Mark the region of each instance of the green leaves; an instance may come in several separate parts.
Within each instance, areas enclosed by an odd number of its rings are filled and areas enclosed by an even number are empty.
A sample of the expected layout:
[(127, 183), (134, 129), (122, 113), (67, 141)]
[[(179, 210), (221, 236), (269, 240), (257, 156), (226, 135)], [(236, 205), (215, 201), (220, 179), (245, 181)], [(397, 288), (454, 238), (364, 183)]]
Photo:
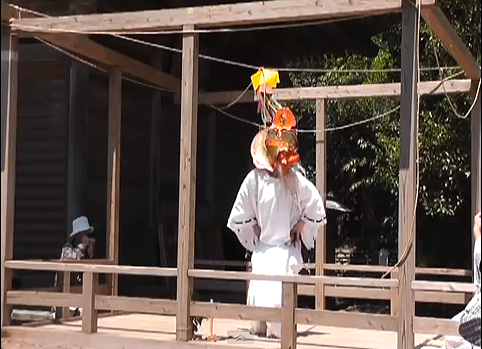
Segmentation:
[[(388, 245), (392, 251), (397, 250), (398, 223), (398, 196), (400, 116), (398, 112), (372, 122), (340, 131), (327, 133), (327, 171), (328, 191), (336, 200), (354, 209), (352, 213), (341, 215), (338, 219), (339, 242), (355, 245), (359, 249), (369, 252)], [(456, 118), (445, 96), (430, 96), (421, 98), (419, 124), (419, 168), (420, 172), (419, 203), (417, 216), (418, 254), (424, 256), (424, 262), (435, 266), (442, 260), (445, 267), (466, 263), (459, 254), (451, 254), (452, 261), (448, 261), (448, 256), (441, 257), (442, 247), (439, 251), (432, 249), (433, 229), (437, 229), (438, 241), (452, 241), (454, 227), (463, 228), (468, 232), (459, 236), (470, 240), (470, 230), (467, 209), (470, 205), (470, 121)], [(378, 55), (374, 58), (351, 55), (337, 57), (328, 55), (297, 61), (291, 66), (336, 69), (330, 73), (318, 74), (306, 72), (289, 74), (294, 86), (318, 86), (385, 83), (400, 81), (400, 73), (339, 73), (337, 69), (387, 69), (400, 67), (401, 25), (395, 21), (391, 29), (372, 38), (379, 48)], [(480, 63), (480, 4), (479, 0), (461, 1), (444, 0), (439, 2), (451, 23)], [(327, 127), (338, 126), (373, 117), (394, 108), (400, 102), (396, 99), (378, 98), (368, 98), (351, 101), (327, 101)], [(437, 66), (433, 47), (437, 50), (442, 67), (456, 65), (437, 37), (433, 35), (426, 24), (422, 22), (420, 40), (420, 67)], [(300, 128), (315, 128), (315, 104), (309, 100), (292, 105), (298, 118)], [(300, 138), (301, 155), (309, 154), (302, 159), (310, 177), (314, 178), (314, 135), (302, 134)], [(470, 100), (465, 96), (450, 97), (459, 112), (463, 115), (470, 106)], [(444, 70), (442, 77), (438, 71), (422, 71), (421, 80), (436, 80), (451, 75), (457, 71)]]

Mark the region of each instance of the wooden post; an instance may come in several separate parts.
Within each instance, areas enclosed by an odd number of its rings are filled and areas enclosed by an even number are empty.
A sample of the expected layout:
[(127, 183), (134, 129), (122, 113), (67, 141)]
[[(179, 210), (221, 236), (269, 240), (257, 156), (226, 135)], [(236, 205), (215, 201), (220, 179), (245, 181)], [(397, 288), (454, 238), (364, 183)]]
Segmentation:
[(399, 259), (413, 238), (412, 246), (405, 261), (399, 268), (397, 343), (397, 349), (414, 349), (414, 334), (413, 319), (415, 311), (415, 305), (414, 294), (411, 288), (411, 283), (415, 279), (416, 219), (415, 211), (416, 201), (418, 146), (418, 127), (418, 72), (417, 59), (419, 46), (418, 27), (418, 10), (410, 0), (402, 0), (402, 40), (401, 63), (402, 67), (401, 80), (401, 108), (400, 112), (401, 124), (399, 190), (399, 236), (398, 253)]
[[(178, 271), (177, 284), (177, 306), (176, 329), (176, 339), (180, 341), (187, 341), (192, 339), (192, 324), (190, 314), (190, 303), (192, 298), (193, 286), (192, 279), (188, 277), (188, 270), (194, 267), (195, 210), (196, 206), (195, 196), (196, 192), (196, 165), (197, 131), (198, 89), (198, 34), (183, 34), (182, 47), (183, 47), (182, 60), (181, 109), (180, 160), (179, 187), (179, 211), (177, 267)], [(184, 30), (194, 30), (193, 25), (184, 26)]]
[[(398, 314), (398, 303), (397, 305), (398, 299), (398, 288), (391, 288), (390, 291), (390, 315), (395, 316)], [(398, 272), (393, 271), (390, 275), (392, 279), (397, 279), (398, 277)]]
[(13, 259), (13, 243), (14, 223), (16, 160), (17, 107), (17, 87), (18, 49), (18, 36), (12, 35), (9, 28), (1, 26), (1, 51), (2, 55), (1, 66), (1, 130), (2, 134), (1, 139), (2, 145), (1, 152), (2, 156), (1, 181), (1, 292), (1, 328), (10, 324), (11, 316), (11, 307), (6, 304), (6, 294), (12, 285), (12, 271), (4, 267), (4, 261)]
[[(316, 132), (316, 185), (326, 205), (326, 132)], [(316, 275), (324, 275), (324, 265), (326, 262), (326, 225), (324, 225), (319, 228), (316, 244)], [(316, 99), (316, 129), (326, 129), (326, 104), (325, 99)], [(326, 307), (325, 300), (324, 284), (318, 283), (316, 286), (316, 290), (315, 297), (317, 310), (325, 310)]]
[[(108, 157), (107, 180), (107, 219), (108, 239), (107, 243), (108, 249), (108, 258), (116, 264), (119, 264), (119, 214), (120, 182), (121, 134), (121, 72), (119, 68), (115, 67), (110, 71), (109, 80), (109, 105), (108, 136)], [(111, 275), (111, 295), (117, 295), (118, 291), (118, 274)]]
[[(62, 285), (62, 292), (65, 293), (70, 293), (71, 291), (71, 272), (67, 271), (65, 271), (61, 274), (63, 278)], [(69, 307), (63, 307), (62, 310), (62, 320), (66, 320), (71, 317), (70, 316), (70, 311)]]
[[(472, 98), (477, 98), (476, 103), (471, 113), (471, 227), (473, 223), (473, 218), (477, 213), (481, 211), (481, 155), (481, 96), (482, 90), (476, 97), (476, 93), (479, 81), (472, 81)], [(475, 239), (472, 233), (471, 255), (473, 258), (473, 254)]]
[(297, 341), (297, 328), (296, 321), (295, 312), (297, 305), (297, 284), (293, 283), (283, 282), (282, 285), (282, 296), (281, 319), (281, 349), (296, 349)]
[(95, 294), (97, 286), (98, 274), (91, 272), (83, 272), (83, 284), (82, 288), (83, 292), (83, 298), (82, 321), (82, 332), (87, 333), (93, 333), (97, 332), (97, 312), (95, 308)]

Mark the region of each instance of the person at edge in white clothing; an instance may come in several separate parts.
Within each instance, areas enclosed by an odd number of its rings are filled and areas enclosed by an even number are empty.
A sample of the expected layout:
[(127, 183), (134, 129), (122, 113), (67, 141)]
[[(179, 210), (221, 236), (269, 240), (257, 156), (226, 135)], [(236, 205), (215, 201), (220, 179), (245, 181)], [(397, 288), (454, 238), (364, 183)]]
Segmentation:
[[(262, 130), (256, 135), (251, 144), (251, 153), (255, 167), (245, 178), (236, 197), (227, 225), (236, 235), (241, 244), (252, 253), (252, 272), (257, 274), (280, 275), (298, 274), (302, 263), (301, 242), (308, 250), (313, 249), (319, 226), (327, 223), (323, 201), (317, 189), (301, 172), (297, 151), (296, 122), (292, 112), (287, 108), (281, 108), (277, 112), (270, 127)], [(282, 282), (252, 280), (249, 285), (247, 300), (248, 305), (267, 307), (281, 307)], [(260, 322), (251, 322), (251, 333), (261, 336), (280, 338), (281, 332), (280, 323)]]
[[(474, 216), (473, 229), (473, 234), (475, 241), (473, 253), (473, 280), (474, 284), (479, 286), (480, 291), (481, 279), (481, 272), (480, 268), (481, 264), (481, 214), (480, 212)], [(445, 336), (444, 340), (445, 348), (448, 349), (480, 349), (480, 347), (472, 344), (468, 342), (459, 336)], [(452, 317), (452, 320), (460, 321), (460, 320), (466, 309), (470, 309), (477, 300), (476, 297), (472, 297), (470, 301), (462, 311)]]

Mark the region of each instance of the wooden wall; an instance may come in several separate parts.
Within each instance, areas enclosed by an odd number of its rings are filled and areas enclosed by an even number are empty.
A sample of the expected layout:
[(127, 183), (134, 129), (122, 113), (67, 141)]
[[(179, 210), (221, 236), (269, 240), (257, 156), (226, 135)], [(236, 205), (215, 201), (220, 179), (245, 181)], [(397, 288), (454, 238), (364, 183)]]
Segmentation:
[[(19, 50), (18, 115), (16, 201), (14, 244), (14, 259), (37, 258), (58, 258), (65, 239), (66, 213), (67, 149), (69, 79), (69, 63), (66, 58), (43, 44), (35, 43), (22, 43)], [(22, 277), (22, 286), (53, 286), (53, 275), (49, 277)]]

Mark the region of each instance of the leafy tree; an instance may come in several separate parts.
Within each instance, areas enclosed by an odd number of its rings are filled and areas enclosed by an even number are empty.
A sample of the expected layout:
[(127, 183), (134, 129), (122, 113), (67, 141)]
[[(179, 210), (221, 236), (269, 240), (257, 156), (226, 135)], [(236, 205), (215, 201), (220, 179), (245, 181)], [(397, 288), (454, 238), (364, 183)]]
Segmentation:
[[(421, 98), (419, 121), (419, 190), (417, 216), (417, 265), (470, 268), (471, 217), (470, 212), (470, 118), (462, 119), (457, 117), (444, 96), (427, 96)], [(338, 243), (347, 243), (364, 252), (367, 256), (383, 247), (388, 248), (396, 259), (398, 231), (398, 195), (400, 115), (397, 111), (373, 122), (327, 134), (327, 175), (329, 195), (353, 209), (352, 213), (338, 216)], [(389, 30), (371, 38), (379, 48), (377, 56), (373, 58), (348, 53), (342, 57), (329, 56), (305, 58), (295, 62), (293, 66), (345, 69), (380, 69), (400, 67), (401, 53), (400, 49), (401, 33), (400, 15), (392, 16), (394, 24)], [(479, 0), (461, 1), (446, 1), (440, 1), (440, 6), (473, 55), (480, 62), (480, 4)], [(399, 103), (398, 99), (376, 98), (368, 98), (352, 101), (331, 101), (327, 103), (327, 127), (347, 124), (382, 114), (396, 107)], [(297, 72), (289, 75), (294, 86), (320, 86), (400, 82), (400, 73), (346, 73), (332, 72), (324, 74)], [(436, 52), (442, 66), (457, 65), (423, 21), (420, 36), (420, 67), (437, 67)], [(315, 103), (307, 101), (292, 105), (299, 117), (299, 128), (315, 128)], [(314, 178), (314, 134), (300, 136), (302, 160), (310, 176)], [(449, 76), (460, 70), (447, 69), (441, 73), (437, 71), (421, 71), (421, 80), (434, 80)], [(472, 101), (466, 96), (450, 96), (451, 100), (459, 113), (465, 113)]]

